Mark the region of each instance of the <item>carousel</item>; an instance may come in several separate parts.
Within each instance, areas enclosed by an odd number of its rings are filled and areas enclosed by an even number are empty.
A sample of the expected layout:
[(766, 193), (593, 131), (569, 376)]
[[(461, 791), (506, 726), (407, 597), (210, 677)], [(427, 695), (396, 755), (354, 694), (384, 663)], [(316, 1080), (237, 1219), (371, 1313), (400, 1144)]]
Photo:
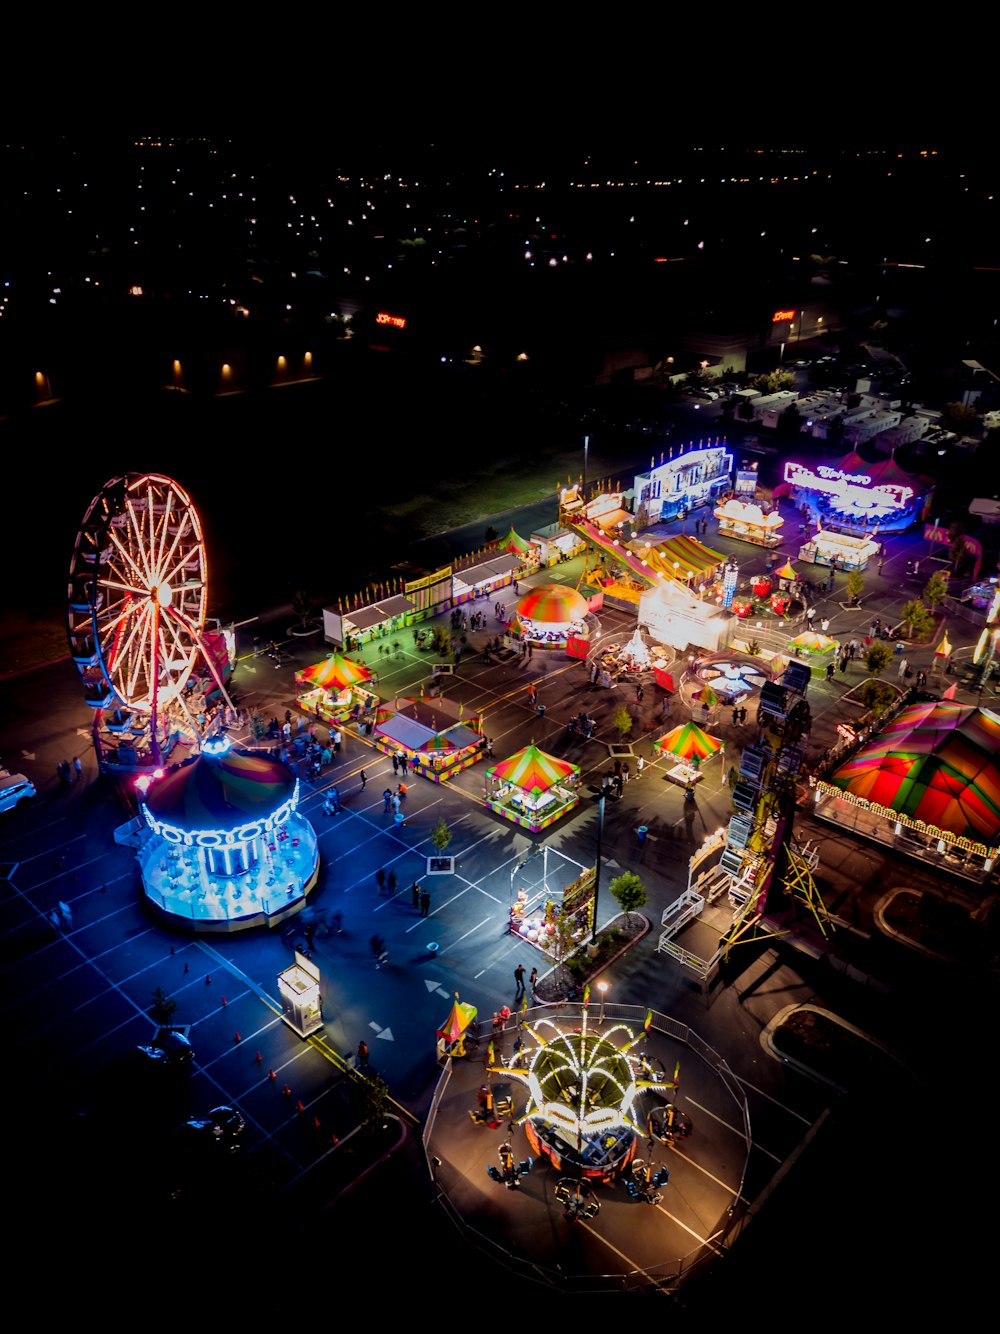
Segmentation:
[(675, 689), (670, 669), (674, 659), (673, 653), (659, 643), (648, 644), (639, 627), (626, 642), (608, 642), (602, 645), (593, 660), (597, 668), (597, 685), (608, 688), (622, 680), (638, 681), (650, 673), (661, 687), (671, 692)]
[(546, 828), (574, 808), (580, 800), (580, 767), (544, 753), (532, 744), (486, 771), (485, 777), (486, 805), (496, 813), (531, 832), (537, 832)]
[(706, 687), (710, 687), (717, 698), (727, 705), (740, 704), (761, 687), (770, 677), (768, 672), (758, 661), (720, 660), (695, 661), (692, 666), (693, 675)]
[(136, 780), (141, 794), (141, 812), (147, 831), (137, 857), (147, 900), (168, 918), (200, 932), (231, 932), (259, 925), (272, 926), (302, 908), (319, 872), (318, 841), (310, 823), (298, 812), (299, 784), (287, 766), (263, 754), (235, 749), (224, 735), (204, 741), (201, 754), (157, 775)]
[(372, 673), (368, 668), (339, 653), (333, 653), (321, 662), (297, 672), (295, 676), (295, 685), (306, 688), (295, 700), (301, 711), (329, 723), (356, 722), (378, 706), (378, 696), (366, 688), (366, 683), (372, 680)]
[(534, 587), (516, 603), (516, 617), (521, 638), (539, 648), (565, 648), (569, 639), (587, 639), (589, 635), (586, 619), (589, 610), (587, 599), (574, 589), (560, 584), (548, 584)]

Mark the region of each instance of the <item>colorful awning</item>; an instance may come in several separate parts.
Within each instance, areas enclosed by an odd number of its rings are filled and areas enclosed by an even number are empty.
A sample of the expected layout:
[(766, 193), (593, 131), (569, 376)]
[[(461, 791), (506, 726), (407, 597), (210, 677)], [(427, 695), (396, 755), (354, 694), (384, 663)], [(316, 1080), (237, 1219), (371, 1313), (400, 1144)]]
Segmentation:
[(1000, 840), (1000, 716), (974, 707), (940, 701), (910, 706), (833, 774), (829, 783), (854, 799), (885, 807), (916, 821), (959, 838), (973, 839), (993, 848)]
[(296, 684), (305, 686), (339, 690), (371, 680), (372, 672), (362, 664), (357, 663), (342, 654), (336, 653), (330, 655), (320, 663), (315, 664), (296, 673), (295, 678)]
[(693, 537), (678, 535), (654, 547), (646, 548), (642, 543), (632, 543), (634, 553), (648, 561), (649, 566), (656, 571), (685, 581), (689, 573), (695, 577), (708, 574), (723, 564), (725, 560), (724, 556), (710, 549)]
[(508, 552), (522, 555), (530, 551), (533, 544), (521, 537), (512, 526), (509, 531), (499, 544), (500, 548)]
[(705, 759), (721, 750), (724, 743), (706, 732), (693, 722), (689, 721), (676, 727), (654, 743), (654, 749), (672, 754), (687, 761), (694, 757)]
[(540, 750), (535, 745), (530, 745), (487, 771), (487, 780), (491, 777), (510, 783), (521, 790), (533, 795), (541, 794), (572, 775), (579, 774), (579, 767), (556, 758)]
[(250, 820), (265, 820), (293, 795), (296, 781), (287, 766), (267, 756), (231, 750), (216, 756), (203, 754), (193, 761), (176, 766), (152, 784), (145, 799), (149, 811), (159, 820), (189, 832), (224, 831), (243, 826)]
[(462, 1002), (456, 999), (444, 1023), (436, 1030), (437, 1036), (449, 1042), (457, 1041), (476, 1017), (478, 1012), (476, 1007), (468, 1003)]

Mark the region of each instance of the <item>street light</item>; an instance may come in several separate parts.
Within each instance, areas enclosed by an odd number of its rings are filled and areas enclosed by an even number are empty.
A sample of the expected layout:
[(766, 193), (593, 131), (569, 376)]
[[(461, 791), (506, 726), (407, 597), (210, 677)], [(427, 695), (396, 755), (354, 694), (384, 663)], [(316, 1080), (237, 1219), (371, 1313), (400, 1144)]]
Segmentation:
[(586, 496), (587, 470), (589, 442), (589, 435), (585, 435), (583, 439), (583, 471), (581, 493), (581, 498), (585, 504)]
[(601, 980), (596, 984), (601, 994), (601, 1006), (600, 1010), (599, 1023), (603, 1024), (605, 1016), (605, 1004), (606, 994), (609, 984), (605, 981)]

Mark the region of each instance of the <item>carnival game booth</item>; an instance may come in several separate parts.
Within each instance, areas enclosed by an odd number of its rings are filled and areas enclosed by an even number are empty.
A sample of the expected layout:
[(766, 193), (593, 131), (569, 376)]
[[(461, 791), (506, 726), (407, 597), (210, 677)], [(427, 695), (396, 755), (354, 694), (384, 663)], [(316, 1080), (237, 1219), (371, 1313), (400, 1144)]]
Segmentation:
[(664, 777), (688, 789), (702, 779), (702, 762), (724, 753), (724, 742), (706, 732), (694, 722), (687, 722), (676, 727), (652, 744), (654, 750), (671, 758), (674, 762)]
[(585, 545), (579, 534), (562, 523), (558, 522), (543, 526), (530, 534), (530, 541), (539, 550), (539, 565), (545, 568), (549, 568), (581, 552)]
[(511, 895), (509, 931), (544, 952), (551, 959), (562, 959), (592, 935), (596, 868), (582, 866), (557, 849), (542, 844), (537, 850), (526, 854), (514, 867), (511, 874)]
[(544, 584), (531, 589), (516, 603), (516, 616), (521, 638), (540, 648), (565, 648), (569, 638), (584, 639), (589, 638), (589, 629), (586, 622), (589, 606), (586, 598), (574, 589), (560, 584)]
[(156, 779), (140, 779), (141, 813), (148, 831), (137, 855), (147, 900), (163, 914), (200, 932), (231, 932), (259, 925), (272, 926), (302, 907), (317, 878), (319, 862), (318, 842), (310, 823), (298, 812), (299, 784), (287, 766), (263, 754), (235, 749), (224, 735), (204, 742), (201, 755), (175, 766)]
[(580, 767), (545, 753), (531, 744), (488, 770), (485, 776), (486, 804), (490, 809), (531, 832), (537, 832), (546, 828), (574, 808), (579, 803)]
[(446, 781), (481, 758), (485, 750), (485, 744), (480, 731), (448, 715), (444, 701), (437, 702), (434, 708), (415, 700), (407, 700), (399, 709), (391, 710), (383, 705), (378, 714), (371, 737), (376, 747), (388, 755), (406, 755), (410, 772), (437, 782)]
[(856, 537), (841, 533), (828, 532), (820, 529), (799, 548), (798, 558), (820, 566), (830, 566), (843, 571), (862, 571), (866, 569), (870, 560), (876, 557), (880, 549), (879, 542), (870, 537)]
[(411, 599), (400, 594), (386, 596), (378, 601), (346, 611), (342, 609), (323, 608), (324, 638), (338, 646), (350, 649), (387, 637), (405, 628), (416, 617), (417, 605)]
[(518, 555), (504, 552), (461, 570), (454, 570), (452, 577), (452, 606), (492, 594), (501, 588), (511, 585), (523, 566), (522, 558)]
[(719, 534), (765, 548), (775, 548), (781, 544), (782, 536), (779, 530), (785, 521), (776, 509), (765, 514), (759, 505), (733, 498), (726, 501), (715, 510)]
[(714, 601), (702, 600), (685, 586), (665, 580), (660, 586), (643, 593), (639, 599), (638, 621), (658, 643), (680, 650), (692, 645), (709, 652), (718, 652), (728, 644), (734, 620), (730, 612), (720, 607)]
[(296, 703), (301, 710), (327, 722), (341, 723), (359, 720), (378, 706), (378, 696), (366, 688), (366, 683), (372, 680), (372, 673), (368, 668), (340, 654), (331, 654), (323, 661), (295, 673), (295, 685), (306, 688), (296, 698)]
[(1000, 848), (1000, 714), (970, 706), (940, 700), (905, 707), (889, 724), (815, 787), (815, 815), (980, 883), (993, 871)]

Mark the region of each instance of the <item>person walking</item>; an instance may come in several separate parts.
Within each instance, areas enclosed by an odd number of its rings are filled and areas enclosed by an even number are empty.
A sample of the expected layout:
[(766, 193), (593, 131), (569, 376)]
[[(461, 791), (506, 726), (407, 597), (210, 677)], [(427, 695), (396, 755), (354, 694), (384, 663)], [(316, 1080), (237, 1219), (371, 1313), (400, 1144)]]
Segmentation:
[(821, 630), (823, 634), (827, 634), (829, 627), (829, 619), (826, 617), (824, 617), (821, 622)]
[(367, 1069), (369, 1060), (369, 1049), (367, 1044), (363, 1039), (358, 1043), (357, 1054), (358, 1065), (362, 1069)]
[(384, 805), (384, 813), (388, 813), (392, 807), (393, 794), (390, 788), (386, 788), (383, 793)]
[(811, 628), (815, 615), (815, 607), (810, 607), (807, 612), (807, 620)]
[(538, 977), (538, 972), (537, 967), (533, 967), (529, 979), (529, 985), (532, 996), (536, 995), (535, 994)]
[(492, 759), (493, 753), (493, 749), (494, 743), (492, 738), (487, 738), (486, 749), (487, 757)]
[(428, 917), (430, 908), (431, 898), (429, 891), (425, 888), (420, 892), (420, 915), (424, 918)]
[(536, 706), (537, 696), (537, 690), (535, 684), (533, 683), (529, 685), (528, 692), (528, 698), (529, 706), (533, 708)]
[(514, 975), (516, 986), (515, 999), (519, 999), (525, 995), (525, 984), (524, 982), (525, 972), (523, 965), (518, 964), (514, 971)]
[(392, 758), (392, 763), (394, 774), (398, 774), (399, 768), (399, 758), (397, 754), (393, 751)]
[(738, 707), (734, 706), (732, 710), (732, 722), (733, 726), (737, 726), (739, 723), (739, 711)]
[(399, 762), (402, 775), (405, 777), (408, 771), (408, 757), (405, 752), (400, 754)]
[(746, 722), (747, 714), (747, 710), (745, 706), (740, 706), (740, 715), (739, 722), (740, 720), (740, 725), (744, 725)]
[(361, 786), (362, 792), (365, 788), (367, 783), (367, 777), (366, 772), (363, 768), (360, 772), (360, 776)]
[(413, 881), (411, 892), (412, 896), (412, 905), (416, 911), (420, 909), (421, 894), (419, 886), (417, 881)]
[(390, 870), (387, 877), (387, 890), (390, 897), (395, 895), (397, 887), (397, 879), (394, 871)]
[(72, 764), (74, 775), (74, 781), (78, 780), (82, 775), (82, 765), (79, 756), (75, 756), (73, 759)]
[(377, 885), (378, 893), (380, 897), (384, 894), (386, 879), (386, 874), (384, 868), (379, 868), (377, 871), (375, 876)]

